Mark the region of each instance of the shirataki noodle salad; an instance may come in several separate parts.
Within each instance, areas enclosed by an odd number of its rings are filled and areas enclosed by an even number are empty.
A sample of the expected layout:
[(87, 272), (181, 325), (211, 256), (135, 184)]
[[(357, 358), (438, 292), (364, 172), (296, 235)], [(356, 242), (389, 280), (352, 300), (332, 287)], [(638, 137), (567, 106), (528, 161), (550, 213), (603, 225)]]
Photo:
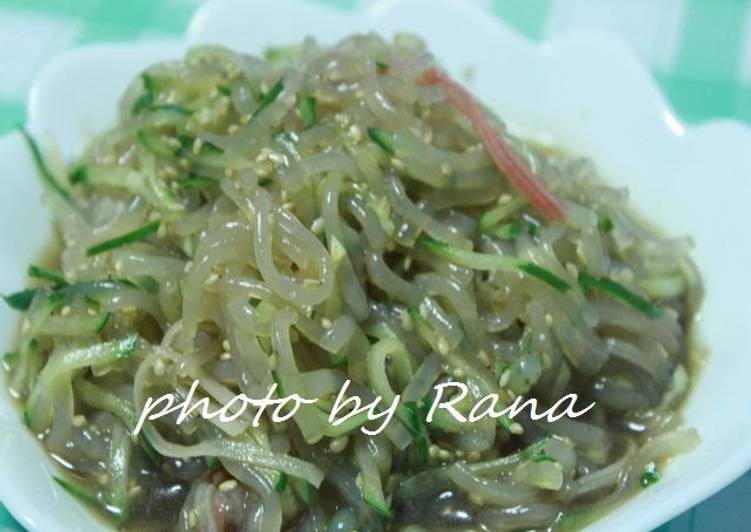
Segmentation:
[[(216, 46), (195, 46), (183, 59), (151, 66), (132, 82), (121, 99), (117, 124), (90, 140), (85, 153), (70, 166), (23, 131), (46, 188), (58, 235), (50, 260), (29, 266), (30, 287), (4, 298), (23, 315), (15, 350), (4, 357), (10, 390), (23, 406), (23, 420), (59, 465), (56, 482), (125, 530), (229, 531), (538, 530), (579, 528), (660, 479), (666, 460), (699, 444), (696, 431), (683, 427), (679, 410), (693, 380), (690, 331), (702, 294), (687, 238), (665, 238), (630, 212), (626, 191), (603, 184), (591, 163), (515, 137), (457, 81), (444, 72), (418, 37), (401, 33), (390, 42), (374, 34), (352, 36), (329, 48), (308, 39), (298, 46), (268, 49), (263, 58)], [(147, 399), (171, 393), (183, 398), (197, 379), (194, 401), (205, 399), (215, 411), (239, 394), (262, 398), (274, 383), (277, 395), (319, 399), (280, 424), (265, 415), (255, 428), (251, 409), (231, 421), (207, 420), (196, 413), (178, 425), (175, 414), (146, 422), (137, 437), (132, 433)], [(569, 392), (596, 406), (583, 417), (547, 422), (526, 415), (461, 423), (443, 409), (426, 421), (438, 383), (465, 383), (470, 393), (454, 407), (465, 414), (480, 398), (497, 393), (500, 409), (522, 395), (549, 406)], [(327, 421), (335, 396), (349, 378), (349, 393), (367, 400), (402, 398), (391, 423), (377, 436), (359, 430), (370, 421), (361, 414), (336, 427)]]

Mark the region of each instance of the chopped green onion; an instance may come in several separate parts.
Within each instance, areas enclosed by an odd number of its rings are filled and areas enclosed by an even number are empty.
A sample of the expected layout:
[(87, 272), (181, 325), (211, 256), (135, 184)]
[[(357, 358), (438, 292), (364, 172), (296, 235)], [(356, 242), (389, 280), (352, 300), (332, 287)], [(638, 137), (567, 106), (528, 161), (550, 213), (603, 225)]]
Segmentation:
[(248, 304), (253, 308), (257, 308), (259, 304), (260, 304), (262, 300), (259, 298), (251, 297), (250, 299), (249, 297)]
[(497, 238), (505, 240), (514, 240), (521, 234), (522, 228), (520, 222), (510, 222), (512, 223), (505, 224), (486, 230), (487, 233)]
[(527, 228), (528, 235), (532, 238), (536, 237), (539, 231), (539, 227), (537, 224), (533, 223), (528, 223)]
[(86, 252), (86, 256), (92, 256), (120, 247), (146, 238), (154, 234), (158, 231), (160, 224), (159, 220), (150, 223), (124, 234), (89, 247)]
[(231, 88), (225, 85), (218, 85), (217, 87), (217, 91), (221, 94), (225, 96), (231, 96)]
[(314, 496), (315, 488), (308, 482), (302, 479), (296, 478), (292, 478), (292, 485), (295, 491), (307, 507), (312, 507), (314, 500)]
[(141, 76), (142, 83), (145, 91), (139, 95), (134, 102), (131, 108), (131, 114), (136, 115), (143, 111), (152, 107), (155, 99), (155, 94), (157, 91), (156, 83), (153, 77), (147, 73), (143, 72)]
[(217, 457), (213, 456), (206, 456), (205, 455), (204, 460), (208, 469), (212, 471), (216, 470), (220, 465), (220, 461)]
[(644, 489), (655, 483), (660, 479), (660, 475), (656, 468), (655, 462), (651, 462), (646, 465), (644, 471), (640, 477), (640, 484)]
[(602, 231), (606, 233), (610, 232), (614, 229), (614, 225), (611, 218), (606, 215), (601, 215), (598, 220), (598, 228)]
[(15, 365), (17, 361), (19, 356), (17, 352), (6, 352), (2, 358), (5, 369), (9, 370), (16, 366)]
[(84, 295), (83, 299), (87, 307), (97, 312), (99, 311), (101, 307), (101, 303), (96, 299), (88, 295)]
[(74, 497), (86, 503), (97, 505), (101, 505), (101, 494), (96, 490), (81, 482), (75, 482), (55, 476), (53, 476), (53, 480), (67, 492)]
[(284, 471), (279, 471), (276, 480), (274, 484), (274, 489), (280, 493), (284, 491), (288, 483), (288, 476)]
[(153, 100), (153, 95), (148, 92), (144, 92), (135, 100), (131, 109), (132, 115), (136, 115), (144, 110), (149, 108), (152, 104)]
[(536, 463), (547, 462), (557, 462), (557, 460), (546, 452), (543, 448), (538, 448), (532, 453), (531, 460)]
[(377, 59), (376, 61), (375, 59), (375, 64), (378, 69), (381, 70), (385, 71), (390, 69), (390, 64), (382, 60)]
[(348, 358), (346, 354), (339, 352), (341, 353), (329, 353), (328, 357), (329, 361), (329, 365), (333, 368), (338, 369), (344, 367), (348, 364)]
[(662, 310), (647, 299), (607, 277), (602, 277), (596, 278), (584, 272), (580, 272), (578, 278), (579, 284), (584, 288), (594, 289), (603, 291), (637, 309), (651, 319), (660, 319), (664, 314)]
[(258, 108), (254, 112), (252, 116), (255, 117), (263, 110), (268, 106), (275, 101), (284, 88), (284, 81), (281, 77), (272, 87), (270, 90), (261, 97)]
[(46, 269), (36, 265), (30, 264), (27, 270), (27, 275), (30, 277), (39, 279), (49, 281), (58, 286), (66, 286), (67, 284), (66, 280), (60, 273)]
[(149, 110), (158, 111), (167, 111), (174, 112), (181, 115), (186, 116), (190, 116), (192, 113), (192, 111), (182, 106), (175, 104), (161, 104), (157, 105), (152, 105)]
[(80, 183), (84, 183), (88, 182), (89, 174), (89, 170), (87, 166), (83, 165), (77, 165), (70, 173), (68, 177), (69, 182), (72, 186)]
[(51, 310), (56, 310), (62, 307), (66, 300), (66, 294), (64, 290), (53, 292), (47, 296), (47, 301), (51, 308)]
[(421, 428), (422, 424), (419, 418), (418, 410), (416, 402), (410, 401), (402, 404), (396, 413), (397, 417), (407, 429), (413, 437), (421, 435)]
[(101, 317), (98, 323), (95, 327), (95, 331), (97, 334), (102, 332), (102, 331), (106, 326), (110, 319), (112, 314), (111, 312), (105, 312)]
[(386, 504), (382, 499), (378, 499), (369, 495), (363, 494), (362, 498), (364, 502), (378, 514), (384, 518), (389, 519), (392, 515), (390, 510)]
[(566, 293), (571, 287), (568, 282), (548, 270), (530, 262), (521, 262), (518, 266), (519, 269), (528, 274), (546, 283), (561, 293)]
[(267, 177), (259, 179), (258, 184), (261, 187), (267, 187), (273, 183), (273, 179), (269, 177)]
[(179, 186), (188, 189), (200, 189), (214, 185), (218, 185), (218, 181), (216, 179), (202, 176), (194, 175), (190, 175), (190, 176), (179, 178), (175, 181)]
[(36, 142), (30, 134), (23, 127), (19, 127), (19, 131), (23, 136), (30, 150), (37, 170), (47, 185), (67, 202), (73, 206), (73, 201), (69, 193), (57, 180), (47, 166), (43, 158), (40, 150)]
[(15, 310), (22, 311), (27, 311), (31, 303), (38, 290), (35, 288), (30, 288), (7, 295), (3, 295), (2, 297), (8, 306)]
[(368, 136), (386, 152), (390, 155), (395, 155), (395, 150), (392, 136), (387, 132), (381, 129), (370, 126), (367, 129)]
[(169, 158), (174, 157), (176, 151), (157, 134), (151, 131), (141, 129), (136, 132), (136, 141), (148, 151), (156, 155)]
[(316, 123), (316, 98), (312, 96), (300, 94), (298, 97), (298, 110), (305, 130), (312, 128)]

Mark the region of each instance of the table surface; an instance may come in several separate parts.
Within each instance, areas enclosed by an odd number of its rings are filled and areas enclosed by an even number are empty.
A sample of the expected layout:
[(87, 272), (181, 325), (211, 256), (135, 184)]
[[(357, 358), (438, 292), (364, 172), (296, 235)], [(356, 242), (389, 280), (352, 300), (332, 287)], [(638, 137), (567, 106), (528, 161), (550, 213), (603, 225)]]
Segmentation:
[[(474, 0), (486, 7), (490, 16), (498, 16), (524, 35), (534, 39), (544, 39), (549, 33), (572, 27), (594, 27), (615, 33), (625, 40), (649, 68), (678, 115), (686, 122), (694, 123), (716, 118), (734, 118), (751, 123), (751, 0)], [(181, 35), (201, 0), (131, 0), (127, 1), (85, 0), (0, 0), (0, 135), (24, 121), (26, 95), (36, 72), (49, 57), (62, 49), (82, 44)], [(751, 519), (751, 471), (730, 486), (656, 530), (663, 532), (748, 529)], [(0, 532), (23, 531), (0, 503)], [(334, 9), (356, 9), (362, 0), (307, 0), (325, 4)]]

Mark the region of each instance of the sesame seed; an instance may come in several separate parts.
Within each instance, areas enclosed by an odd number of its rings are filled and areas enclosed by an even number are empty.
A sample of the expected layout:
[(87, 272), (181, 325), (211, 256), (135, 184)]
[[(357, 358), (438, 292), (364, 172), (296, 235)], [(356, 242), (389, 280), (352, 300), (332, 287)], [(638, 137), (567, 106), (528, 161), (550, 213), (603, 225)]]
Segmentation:
[(448, 163), (443, 163), (441, 166), (441, 171), (444, 176), (448, 176), (452, 174), (453, 170), (451, 165)]
[(508, 428), (511, 433), (516, 435), (520, 435), (524, 433), (524, 430), (522, 426), (517, 422), (512, 422), (509, 426)]
[(438, 344), (437, 346), (440, 354), (443, 355), (447, 355), (449, 352), (449, 346), (447, 341), (444, 337), (440, 337), (438, 340)]
[(324, 222), (322, 218), (319, 217), (314, 220), (310, 227), (311, 231), (315, 234), (320, 234), (322, 231), (324, 226)]
[(356, 124), (352, 124), (348, 130), (347, 135), (353, 142), (357, 143), (362, 140), (362, 132), (360, 127)]
[(159, 377), (163, 376), (165, 374), (166, 370), (166, 366), (164, 362), (161, 358), (157, 358), (154, 364), (153, 370), (155, 375)]
[(393, 167), (398, 170), (404, 170), (405, 166), (404, 162), (400, 159), (395, 157), (392, 157), (390, 162)]
[(230, 343), (226, 338), (222, 343), (222, 348), (226, 351), (228, 352), (232, 350), (231, 349)]
[(66, 305), (61, 310), (60, 315), (64, 317), (65, 316), (69, 315), (71, 313), (71, 309), (70, 306)]
[(221, 483), (218, 487), (219, 491), (222, 492), (227, 492), (231, 491), (237, 487), (237, 481), (233, 479), (231, 479)]
[(498, 203), (502, 205), (505, 204), (511, 203), (513, 197), (509, 194), (502, 194), (498, 199)]
[(411, 317), (408, 312), (404, 311), (406, 312), (402, 312), (400, 317), (402, 328), (406, 331), (411, 331), (413, 328), (413, 322)]
[(215, 283), (219, 280), (219, 276), (215, 273), (211, 273), (206, 279), (204, 282), (204, 285), (211, 285)]
[(240, 126), (237, 124), (231, 124), (227, 129), (227, 133), (229, 134), (233, 134), (240, 130)]
[(224, 361), (229, 360), (233, 357), (232, 356), (231, 353), (225, 351), (220, 354), (219, 359)]
[(321, 326), (325, 329), (329, 329), (333, 326), (332, 321), (325, 317), (320, 320), (321, 324)]
[(459, 379), (464, 378), (465, 374), (465, 371), (461, 368), (456, 367), (452, 372), (452, 374), (455, 378)]
[(551, 314), (547, 313), (546, 313), (545, 317), (545, 321), (548, 326), (552, 326), (553, 322), (553, 318)]
[(73, 417), (72, 422), (75, 427), (82, 427), (86, 422), (86, 417), (82, 415), (77, 415)]
[(197, 137), (193, 142), (192, 151), (194, 154), (198, 154), (201, 150), (203, 146), (203, 142), (202, 139)]
[(345, 435), (343, 436), (331, 439), (329, 445), (329, 449), (334, 453), (340, 453), (346, 448), (349, 438)]
[(500, 375), (499, 384), (502, 387), (506, 387), (508, 384), (510, 380), (511, 376), (511, 372), (510, 368), (506, 368)]

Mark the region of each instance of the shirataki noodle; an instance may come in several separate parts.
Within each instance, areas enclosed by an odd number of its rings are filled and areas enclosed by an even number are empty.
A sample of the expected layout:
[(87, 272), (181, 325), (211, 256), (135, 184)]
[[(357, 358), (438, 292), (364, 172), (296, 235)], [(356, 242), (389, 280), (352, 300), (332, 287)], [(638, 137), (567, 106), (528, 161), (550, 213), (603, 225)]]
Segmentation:
[[(216, 46), (193, 47), (182, 60), (154, 65), (133, 81), (121, 99), (117, 125), (93, 138), (84, 154), (69, 168), (26, 137), (45, 183), (59, 236), (52, 262), (30, 268), (31, 288), (5, 297), (9, 305), (24, 312), (17, 349), (5, 356), (10, 388), (23, 405), (25, 421), (60, 465), (58, 484), (98, 509), (123, 530), (233, 531), (535, 530), (579, 528), (660, 478), (667, 460), (698, 445), (697, 432), (682, 426), (679, 408), (692, 383), (690, 330), (702, 293), (687, 239), (663, 237), (630, 212), (625, 190), (603, 185), (591, 163), (515, 137), (458, 82), (444, 73), (418, 37), (404, 34), (389, 42), (376, 35), (355, 35), (327, 48), (307, 39), (300, 46), (268, 49), (264, 59)], [(178, 425), (176, 413), (144, 423), (138, 436), (131, 436), (147, 400), (170, 393), (208, 403), (214, 412), (237, 396), (262, 397), (275, 384), (275, 395), (315, 398), (283, 423), (272, 423), (267, 412), (254, 427), (252, 410), (223, 421), (192, 415)], [(466, 385), (467, 397), (454, 405), (465, 416), (480, 398), (498, 393), (500, 409), (522, 396), (548, 407), (571, 392), (595, 406), (582, 417), (547, 422), (524, 415), (462, 423), (441, 409), (426, 421), (438, 385), (452, 381)], [(348, 379), (348, 393), (365, 401), (400, 399), (393, 419), (378, 436), (360, 431), (379, 423), (359, 414), (336, 426), (327, 421), (337, 393)]]

